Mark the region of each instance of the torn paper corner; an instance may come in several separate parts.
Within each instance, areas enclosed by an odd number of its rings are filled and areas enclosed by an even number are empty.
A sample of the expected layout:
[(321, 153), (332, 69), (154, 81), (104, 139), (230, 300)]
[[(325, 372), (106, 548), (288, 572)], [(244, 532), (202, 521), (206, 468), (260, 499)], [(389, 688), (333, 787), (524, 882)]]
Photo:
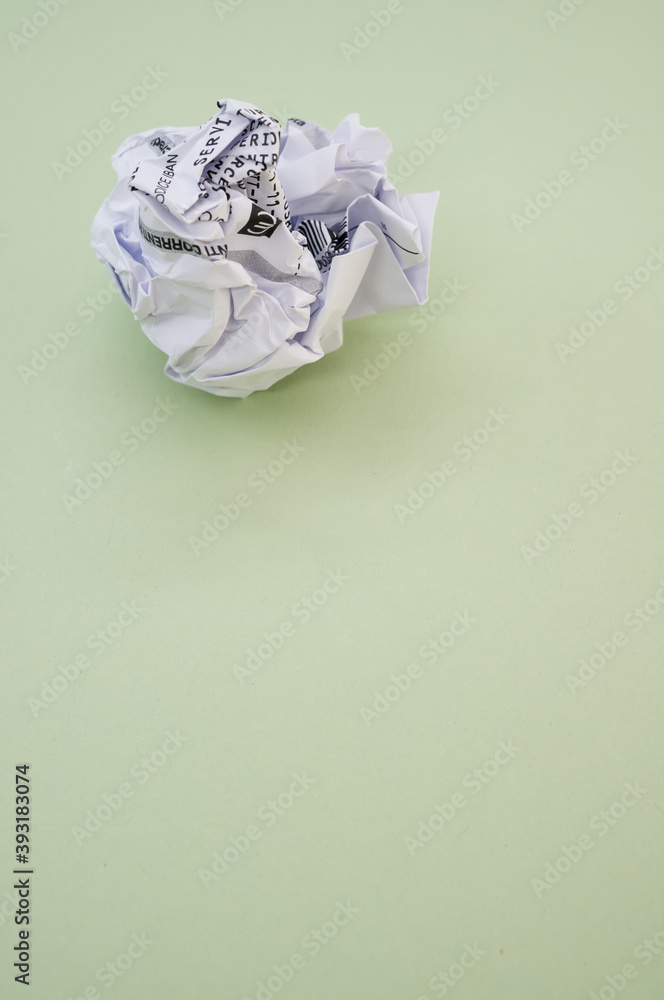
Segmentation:
[(112, 159), (119, 181), (96, 215), (91, 229), (94, 252), (115, 273), (125, 298), (149, 339), (169, 357), (164, 371), (171, 379), (218, 395), (246, 397), (342, 345), (342, 321), (426, 302), (431, 239), (438, 192), (401, 196), (387, 178), (388, 138), (378, 129), (361, 126), (357, 114), (349, 114), (331, 134), (314, 122), (290, 118), (282, 129), (278, 121), (254, 107), (230, 99), (218, 102), (218, 111), (203, 127), (161, 127), (126, 138)]

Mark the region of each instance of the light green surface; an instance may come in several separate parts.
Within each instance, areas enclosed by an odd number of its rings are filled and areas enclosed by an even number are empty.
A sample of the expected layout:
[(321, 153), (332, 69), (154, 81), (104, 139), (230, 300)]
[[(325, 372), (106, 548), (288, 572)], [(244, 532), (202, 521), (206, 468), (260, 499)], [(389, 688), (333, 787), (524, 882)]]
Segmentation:
[[(612, 995), (609, 979), (631, 964), (621, 997), (658, 1000), (664, 989), (662, 706), (662, 495), (664, 270), (649, 248), (663, 252), (661, 10), (653, 1), (590, 0), (554, 25), (544, 2), (411, 2), (360, 52), (341, 49), (371, 17), (371, 4), (243, 1), (221, 19), (210, 4), (70, 2), (16, 51), (5, 41), (4, 194), (0, 216), (4, 322), (2, 606), (9, 621), (3, 644), (0, 983), (2, 997), (27, 995), (13, 980), (13, 765), (31, 763), (34, 834), (30, 996), (37, 1000), (106, 996), (124, 1000), (266, 1000), (258, 986), (299, 953), (283, 1000), (416, 1000), (444, 995), (431, 980), (466, 955), (464, 977), (447, 991), (456, 998), (561, 1000)], [(343, 349), (246, 400), (220, 399), (172, 384), (162, 375), (163, 361), (117, 296), (87, 323), (85, 299), (103, 295), (109, 279), (89, 248), (89, 222), (114, 182), (109, 157), (127, 135), (155, 126), (201, 124), (224, 96), (248, 100), (278, 116), (312, 117), (331, 129), (351, 110), (394, 142), (391, 172), (439, 127), (448, 135), (400, 187), (402, 192), (440, 189), (430, 284), (432, 300), (456, 281), (465, 289), (433, 320), (427, 308), (347, 323)], [(190, 539), (242, 491), (251, 501), (228, 528), (195, 555)], [(105, 117), (114, 125), (88, 157), (58, 180), (53, 165)], [(123, 461), (90, 497), (68, 510), (62, 497), (117, 450)], [(609, 298), (616, 309), (582, 346), (562, 360), (558, 345)], [(54, 334), (77, 321), (81, 332), (32, 378), (22, 369)], [(565, 169), (572, 180), (532, 224), (513, 218)], [(243, 684), (233, 669), (284, 625), (284, 644)], [(256, 840), (217, 880), (200, 874), (250, 826)], [(369, 362), (404, 330), (413, 340), (372, 382), (357, 382)], [(32, 701), (83, 652), (91, 664), (43, 709)], [(304, 450), (262, 492), (251, 477), (293, 441)], [(459, 127), (449, 110), (491, 75), (500, 85)], [(455, 471), (411, 516), (398, 509), (447, 460)], [(608, 118), (628, 126), (586, 169), (578, 150), (603, 132)], [(118, 978), (99, 971), (126, 951), (134, 934), (152, 942)], [(314, 780), (276, 820), (266, 803), (288, 793), (294, 773)], [(150, 66), (167, 76), (130, 111), (121, 96), (140, 84)], [(299, 603), (322, 586), (331, 570), (347, 578), (320, 601), (308, 622)], [(438, 806), (448, 814), (458, 809), (420, 848), (406, 846)], [(143, 443), (129, 429), (150, 416), (160, 399), (172, 412)], [(116, 620), (124, 601), (141, 609), (108, 644), (92, 635)], [(1, 14), (5, 37), (40, 8), (20, 0)], [(107, 796), (120, 807), (89, 837), (78, 831)], [(485, 424), (491, 409), (503, 415), (470, 457), (459, 442)], [(411, 664), (422, 669), (396, 701), (375, 701)], [(559, 538), (534, 555), (526, 550), (575, 502)], [(335, 916), (348, 922), (315, 953), (309, 933)], [(603, 494), (586, 484), (612, 466), (616, 450), (629, 453)], [(442, 656), (421, 649), (454, 622), (458, 637)], [(549, 888), (542, 880), (565, 849), (579, 859)], [(653, 274), (628, 298), (619, 281), (650, 261)], [(597, 671), (582, 685), (569, 681), (594, 652)], [(623, 643), (604, 667), (596, 643), (610, 652), (617, 631)], [(629, 782), (641, 789), (609, 816)], [(465, 777), (498, 755), (479, 780)], [(651, 601), (640, 627), (631, 613)]]

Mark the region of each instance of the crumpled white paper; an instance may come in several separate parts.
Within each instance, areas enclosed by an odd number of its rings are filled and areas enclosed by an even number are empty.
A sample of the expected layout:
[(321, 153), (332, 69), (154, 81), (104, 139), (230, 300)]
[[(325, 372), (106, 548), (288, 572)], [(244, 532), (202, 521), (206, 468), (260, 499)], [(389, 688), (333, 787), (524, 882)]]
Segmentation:
[(256, 108), (231, 99), (218, 102), (218, 112), (202, 127), (154, 129), (126, 138), (111, 160), (120, 180), (95, 217), (91, 230), (93, 250), (117, 278), (125, 299), (149, 340), (169, 356), (164, 372), (174, 380), (218, 395), (246, 397), (342, 345), (342, 321), (426, 302), (430, 246), (438, 192), (400, 196), (387, 177), (386, 161), (392, 146), (380, 129), (360, 126), (358, 114), (347, 115), (332, 134), (314, 122), (289, 119), (282, 131), (279, 122)]

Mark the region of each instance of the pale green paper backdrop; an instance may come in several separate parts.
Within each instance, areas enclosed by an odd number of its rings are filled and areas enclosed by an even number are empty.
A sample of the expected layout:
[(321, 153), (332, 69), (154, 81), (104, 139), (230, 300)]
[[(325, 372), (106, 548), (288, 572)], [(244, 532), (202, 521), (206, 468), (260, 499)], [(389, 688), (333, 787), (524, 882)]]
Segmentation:
[[(554, 1), (424, 0), (387, 4), (239, 1), (232, 3), (13, 1), (2, 9), (4, 142), (0, 253), (4, 291), (2, 605), (3, 609), (0, 995), (38, 1000), (243, 1000), (436, 1000), (660, 999), (664, 988), (662, 650), (664, 615), (662, 321), (664, 298), (661, 6), (651, 0)], [(165, 358), (147, 341), (88, 246), (91, 218), (115, 181), (109, 157), (126, 136), (153, 126), (202, 124), (225, 96), (251, 101), (277, 117), (314, 118), (331, 129), (350, 111), (384, 130), (395, 146), (389, 167), (402, 192), (440, 190), (430, 281), (432, 306), (348, 323), (343, 349), (246, 401), (221, 399), (172, 384), (162, 373)], [(14, 982), (14, 764), (32, 765), (31, 992)], [(226, 528), (222, 512), (240, 493), (249, 499)]]

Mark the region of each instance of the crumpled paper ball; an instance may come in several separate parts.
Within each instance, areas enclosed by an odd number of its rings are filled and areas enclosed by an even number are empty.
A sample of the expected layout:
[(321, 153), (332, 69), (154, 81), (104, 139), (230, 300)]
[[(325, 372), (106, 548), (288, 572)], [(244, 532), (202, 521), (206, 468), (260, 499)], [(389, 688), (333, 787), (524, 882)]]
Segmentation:
[(173, 380), (222, 396), (246, 397), (342, 345), (342, 321), (426, 302), (430, 247), (438, 192), (400, 196), (386, 176), (391, 143), (379, 129), (362, 127), (356, 114), (347, 115), (332, 134), (314, 122), (290, 118), (282, 130), (278, 121), (252, 106), (230, 99), (218, 102), (218, 112), (201, 127), (153, 129), (127, 138), (111, 158), (119, 181), (96, 215), (91, 229), (93, 250), (117, 278), (122, 294), (148, 338), (169, 357), (164, 372)]

